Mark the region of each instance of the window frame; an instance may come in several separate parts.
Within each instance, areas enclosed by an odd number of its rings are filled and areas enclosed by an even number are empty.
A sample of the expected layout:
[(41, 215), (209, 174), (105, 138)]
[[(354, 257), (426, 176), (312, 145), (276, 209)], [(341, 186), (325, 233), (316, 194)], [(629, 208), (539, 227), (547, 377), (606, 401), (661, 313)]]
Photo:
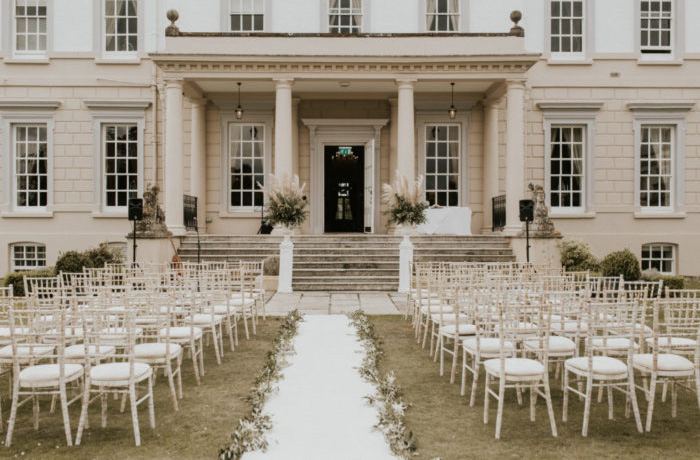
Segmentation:
[(52, 9), (53, 5), (53, 0), (44, 0), (46, 7), (46, 48), (43, 50), (17, 50), (17, 21), (16, 12), (17, 0), (12, 0), (10, 3), (10, 8), (9, 15), (11, 24), (9, 28), (11, 32), (10, 43), (10, 49), (13, 57), (18, 58), (34, 59), (39, 58), (45, 58), (47, 53), (52, 49), (52, 23), (53, 13)]
[[(678, 255), (677, 244), (664, 242), (656, 242), (652, 243), (646, 243), (641, 245), (640, 260), (640, 265), (644, 271), (645, 260), (649, 265), (646, 269), (655, 268), (650, 266), (653, 261), (659, 261), (662, 267), (664, 260), (668, 260), (663, 258), (663, 251), (665, 247), (670, 247), (672, 252), (671, 259), (671, 264), (672, 270), (668, 272), (656, 269), (663, 275), (668, 276), (675, 276), (677, 269), (677, 253)], [(661, 259), (655, 259), (651, 257), (652, 249), (649, 249), (650, 258), (644, 259), (644, 252), (646, 247), (652, 248), (656, 246), (662, 248), (662, 255)]]
[[(264, 32), (266, 28), (267, 9), (266, 0), (252, 0), (255, 1), (259, 1), (262, 5), (262, 28), (258, 30), (254, 29), (248, 30), (243, 30), (242, 26), (238, 30), (234, 30), (231, 26), (231, 17), (233, 16), (232, 7), (232, 2), (237, 1), (241, 4), (247, 0), (225, 0), (227, 3), (227, 26), (226, 30), (229, 32), (238, 33), (257, 33)], [(244, 14), (249, 14), (254, 15), (251, 13), (246, 13)], [(253, 20), (250, 24), (254, 24)], [(242, 16), (244, 13), (240, 13)]]
[[(264, 144), (263, 161), (263, 173), (266, 182), (272, 171), (272, 150), (274, 117), (272, 113), (264, 112), (247, 111), (243, 120), (236, 119), (234, 110), (226, 108), (220, 114), (221, 145), (225, 147), (220, 156), (220, 167), (225, 173), (221, 179), (220, 208), (220, 215), (230, 217), (248, 214), (258, 216), (262, 208), (254, 206), (243, 206), (235, 207), (231, 206), (231, 189), (230, 136), (229, 125), (263, 125), (265, 130), (263, 140)], [(263, 197), (263, 204), (267, 202), (267, 198)]]
[(551, 43), (552, 30), (551, 25), (552, 18), (551, 11), (551, 1), (547, 1), (545, 5), (545, 52), (549, 60), (556, 61), (585, 61), (594, 52), (594, 43), (595, 33), (593, 20), (594, 16), (593, 4), (593, 0), (580, 0), (583, 2), (582, 45), (582, 52), (552, 52)]
[[(633, 112), (634, 119), (633, 123), (634, 139), (634, 208), (636, 217), (662, 217), (666, 216), (675, 217), (681, 212), (684, 204), (685, 184), (685, 158), (686, 114), (695, 104), (691, 102), (655, 103), (632, 102), (627, 104), (628, 108)], [(672, 135), (675, 140), (672, 152), (672, 171), (671, 202), (669, 207), (641, 207), (640, 187), (641, 183), (641, 143), (642, 127), (650, 125), (670, 126), (674, 128)]]
[[(426, 127), (432, 125), (459, 125), (460, 144), (460, 162), (458, 179), (458, 203), (456, 207), (470, 206), (470, 179), (468, 174), (469, 168), (469, 134), (471, 114), (471, 109), (460, 110), (454, 120), (450, 120), (448, 115), (441, 111), (437, 111), (417, 112), (416, 117), (415, 124), (418, 131), (418, 173), (426, 178), (426, 151), (427, 147), (426, 142)], [(424, 201), (426, 198), (426, 190), (424, 186), (422, 194)]]
[[(11, 160), (12, 164), (12, 206), (14, 210), (21, 212), (44, 212), (49, 204), (49, 187), (52, 177), (49, 160), (50, 152), (49, 146), (53, 139), (49, 139), (49, 127), (47, 123), (21, 123), (15, 122), (10, 125), (10, 135), (12, 156)], [(39, 128), (44, 127), (46, 130), (46, 165), (47, 169), (46, 176), (46, 204), (33, 206), (28, 205), (22, 206), (17, 203), (18, 184), (17, 157), (17, 127), (35, 127)], [(42, 191), (40, 187), (35, 192), (40, 194)], [(32, 190), (24, 189), (30, 192)], [(38, 171), (36, 174), (39, 175)]]
[[(675, 42), (674, 32), (676, 21), (676, 4), (671, 0), (640, 0), (640, 12), (638, 25), (640, 45), (639, 49), (641, 54), (652, 54), (673, 55), (673, 51)], [(670, 17), (669, 20), (670, 24), (669, 37), (669, 45), (665, 46), (661, 45), (653, 46), (649, 44), (643, 44), (641, 36), (644, 29), (642, 27), (642, 21), (644, 20), (642, 6), (643, 3), (660, 3), (661, 13), (663, 13), (663, 3), (667, 3), (671, 5)], [(656, 30), (657, 31), (663, 30), (660, 25), (657, 29), (646, 28), (647, 32)], [(647, 36), (647, 42), (651, 41), (648, 34)], [(655, 19), (645, 18), (649, 21), (651, 21)], [(663, 18), (659, 18), (658, 20), (663, 20)]]
[(128, 206), (107, 206), (105, 200), (105, 164), (103, 138), (103, 126), (113, 124), (137, 124), (138, 136), (138, 189), (137, 196), (142, 197), (144, 192), (145, 146), (146, 109), (151, 102), (130, 102), (123, 106), (120, 101), (84, 101), (88, 108), (92, 110), (93, 126), (93, 148), (94, 206), (93, 217), (126, 217), (128, 213)]
[[(428, 0), (421, 0), (421, 10), (422, 12), (419, 16), (421, 21), (421, 25), (419, 30), (423, 30), (427, 33), (444, 34), (457, 33), (461, 33), (466, 30), (465, 23), (467, 6), (463, 0), (457, 0), (457, 3), (459, 11), (456, 13), (437, 13), (438, 8), (436, 3), (436, 13), (432, 13), (428, 12)], [(456, 22), (457, 26), (456, 30), (445, 30), (443, 31), (437, 30), (437, 21), (436, 24), (436, 30), (431, 30), (428, 26), (428, 16), (444, 16), (457, 16), (457, 20)]]
[(145, 56), (144, 29), (145, 22), (144, 19), (144, 2), (147, 0), (135, 0), (137, 3), (136, 14), (137, 12), (137, 50), (133, 51), (106, 51), (106, 44), (106, 0), (100, 0), (99, 7), (95, 8), (95, 17), (94, 24), (100, 24), (92, 29), (97, 33), (94, 40), (97, 53), (98, 59), (104, 59), (108, 61), (137, 61)]
[[(595, 156), (594, 152), (595, 146), (595, 135), (597, 127), (597, 113), (604, 106), (603, 102), (590, 101), (592, 102), (541, 102), (535, 103), (543, 113), (544, 150), (544, 178), (545, 202), (550, 210), (550, 217), (591, 217), (595, 214), (590, 210), (594, 204), (594, 186)], [(553, 126), (580, 126), (584, 128), (584, 142), (583, 161), (584, 177), (582, 183), (582, 201), (580, 207), (551, 207), (551, 130)]]
[[(9, 245), (10, 269), (12, 271), (23, 271), (34, 270), (44, 268), (47, 266), (46, 245), (42, 243), (34, 242), (14, 242)], [(25, 265), (21, 267), (16, 265), (15, 252), (16, 247), (25, 247), (43, 248), (44, 254), (43, 265), (37, 265), (29, 266)], [(33, 259), (37, 261), (42, 260), (37, 257), (37, 258)], [(26, 257), (26, 248), (23, 253)]]
[[(358, 27), (351, 26), (351, 28), (355, 28), (358, 30), (347, 32), (333, 31), (331, 23), (331, 17), (335, 15), (331, 12), (332, 10), (330, 4), (331, 0), (325, 0), (326, 14), (327, 32), (330, 34), (358, 34), (363, 33), (365, 29), (366, 15), (366, 2), (369, 0), (361, 0), (361, 6), (360, 4), (359, 14), (338, 14), (339, 17), (344, 16), (360, 16), (360, 23)], [(342, 8), (338, 7), (339, 11)], [(337, 27), (341, 27), (339, 24)], [(352, 11), (352, 8), (349, 10)]]
[(230, 0), (219, 0), (220, 22), (220, 32), (229, 33), (266, 33), (272, 31), (272, 19), (274, 12), (271, 4), (272, 0), (263, 0), (263, 30), (252, 32), (237, 32), (231, 30), (230, 11)]
[(641, 2), (649, 0), (636, 0), (634, 3), (635, 13), (634, 40), (635, 48), (638, 58), (638, 63), (644, 64), (648, 63), (653, 64), (656, 62), (676, 62), (680, 60), (685, 50), (685, 31), (686, 27), (685, 22), (687, 21), (681, 19), (685, 17), (685, 1), (681, 1), (671, 0), (672, 4), (671, 35), (671, 48), (669, 53), (648, 53), (642, 52), (641, 33)]
[[(678, 156), (677, 151), (677, 129), (675, 124), (661, 123), (641, 123), (639, 126), (639, 138), (637, 141), (639, 150), (635, 153), (637, 173), (636, 178), (638, 183), (636, 189), (636, 197), (639, 202), (640, 209), (644, 212), (673, 212), (676, 199), (676, 160)], [(641, 188), (642, 177), (641, 172), (641, 161), (642, 163), (641, 150), (643, 145), (642, 141), (643, 133), (647, 129), (670, 129), (670, 183), (668, 187), (669, 203), (667, 206), (660, 206), (642, 205), (641, 194), (646, 193), (650, 194), (652, 191), (649, 187), (643, 191)], [(663, 177), (661, 173), (651, 176), (648, 171), (647, 177)], [(659, 157), (658, 162), (664, 159)], [(665, 190), (660, 191), (665, 193)]]
[[(106, 131), (108, 127), (113, 126), (117, 128), (123, 126), (132, 127), (136, 127), (137, 135), (137, 184), (136, 197), (141, 197), (143, 193), (143, 165), (142, 156), (143, 134), (139, 128), (138, 123), (128, 122), (123, 121), (115, 122), (101, 121), (100, 126), (101, 171), (100, 175), (102, 183), (100, 200), (102, 204), (103, 211), (108, 212), (121, 212), (128, 211), (128, 197), (126, 204), (122, 206), (107, 204), (107, 180), (106, 163), (107, 159), (106, 138)], [(119, 189), (115, 187), (115, 192), (118, 193)], [(116, 177), (120, 176), (120, 173), (115, 173)], [(122, 174), (131, 175), (127, 172)]]

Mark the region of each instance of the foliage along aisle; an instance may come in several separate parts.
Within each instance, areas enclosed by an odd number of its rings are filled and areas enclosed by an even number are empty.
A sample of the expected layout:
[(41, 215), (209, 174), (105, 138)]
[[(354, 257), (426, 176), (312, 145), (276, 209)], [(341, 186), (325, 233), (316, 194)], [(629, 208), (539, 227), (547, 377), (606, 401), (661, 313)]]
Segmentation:
[(381, 348), (381, 341), (367, 315), (361, 310), (357, 310), (349, 315), (352, 324), (356, 329), (357, 334), (366, 352), (360, 371), (362, 377), (376, 387), (378, 394), (365, 397), (371, 405), (378, 409), (379, 421), (375, 427), (383, 433), (393, 453), (406, 460), (417, 453), (417, 444), (410, 430), (407, 434), (404, 420), (405, 412), (409, 405), (403, 401), (400, 388), (397, 384), (395, 375), (392, 371), (385, 375), (381, 375), (378, 369), (378, 363), (383, 352)]
[(282, 376), (281, 371), (287, 364), (287, 358), (294, 353), (293, 340), (298, 330), (298, 323), (304, 318), (298, 310), (294, 310), (287, 315), (274, 341), (272, 350), (268, 353), (266, 363), (256, 378), (251, 388), (250, 394), (244, 399), (252, 404), (251, 416), (240, 420), (238, 426), (231, 436), (231, 444), (227, 447), (221, 449), (219, 455), (220, 460), (239, 460), (246, 452), (259, 450), (264, 452), (269, 445), (265, 435), (272, 427), (270, 416), (263, 414), (263, 407), (270, 394), (275, 390), (275, 385)]

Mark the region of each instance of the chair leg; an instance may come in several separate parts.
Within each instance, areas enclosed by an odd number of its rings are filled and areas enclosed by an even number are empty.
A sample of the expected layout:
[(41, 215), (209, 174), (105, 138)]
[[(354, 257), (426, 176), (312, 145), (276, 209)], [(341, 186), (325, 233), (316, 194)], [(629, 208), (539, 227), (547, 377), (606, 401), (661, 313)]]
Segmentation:
[(587, 377), (586, 387), (584, 409), (584, 417), (582, 431), (582, 436), (586, 438), (588, 431), (588, 427), (590, 415), (590, 410), (592, 394), (592, 376)]
[(537, 421), (536, 420), (536, 415), (535, 410), (537, 395), (535, 388), (535, 383), (533, 382), (530, 386), (530, 420), (533, 422)]
[(672, 418), (675, 418), (677, 415), (677, 393), (678, 387), (676, 383), (671, 381), (670, 385), (671, 385), (672, 407)]
[(505, 379), (500, 377), (499, 382), (499, 387), (498, 406), (496, 426), (496, 431), (495, 438), (500, 440), (500, 434), (502, 422), (503, 414), (503, 410), (505, 395)]
[(654, 407), (655, 397), (656, 390), (657, 378), (656, 374), (652, 373), (650, 383), (650, 388), (648, 396), (648, 405), (646, 423), (646, 433), (651, 431), (652, 420)]
[(181, 353), (177, 358), (177, 370), (176, 370), (178, 381), (178, 395), (179, 399), (183, 399), (182, 382), (182, 369), (181, 371), (182, 358), (183, 354)]
[(75, 445), (79, 446), (81, 442), (83, 430), (88, 424), (88, 410), (90, 391), (90, 383), (87, 378), (85, 383), (84, 381), (84, 389), (81, 406), (81, 413), (75, 441)]
[[(109, 398), (107, 393), (103, 393), (100, 395), (101, 403), (101, 426), (102, 428), (106, 428), (107, 424), (107, 418), (108, 402)], [(99, 390), (102, 391), (102, 389)]]
[(200, 341), (199, 352), (199, 360), (201, 375), (204, 376), (205, 374), (204, 364), (203, 353), (203, 340), (201, 336), (199, 340)]
[(465, 350), (463, 348), (462, 359), (461, 379), (460, 394), (462, 396), (464, 396), (466, 392), (466, 381), (467, 359), (467, 354)]
[(5, 446), (8, 447), (11, 445), (13, 432), (16, 419), (17, 412), (19, 399), (19, 381), (17, 377), (15, 377), (15, 381), (13, 386), (12, 399), (11, 410), (10, 417), (8, 421), (8, 429), (5, 442)]
[(196, 347), (196, 341), (191, 342), (190, 353), (193, 366), (193, 370), (195, 377), (196, 384), (198, 387), (201, 383), (199, 371), (198, 367)]
[[(473, 407), (475, 403), (477, 389), (479, 376), (480, 365), (480, 361), (475, 357), (473, 361), (473, 375), (471, 392), (470, 401), (470, 407)], [(488, 379), (488, 372), (486, 375)]]
[(72, 434), (71, 430), (66, 391), (65, 382), (59, 385), (60, 400), (65, 432), (67, 444), (68, 446), (72, 446)]
[(544, 384), (546, 403), (547, 403), (548, 413), (553, 437), (557, 437), (556, 423), (553, 408), (549, 382), (547, 376), (545, 376)]
[(167, 358), (166, 370), (171, 396), (171, 400), (175, 411), (179, 410), (176, 392), (173, 375), (172, 364), (171, 359)]
[(568, 372), (564, 366), (563, 373), (563, 383), (562, 387), (563, 391), (563, 398), (562, 421), (567, 423), (568, 416), (567, 412), (568, 408), (569, 384), (569, 379)]
[(156, 426), (155, 417), (154, 403), (153, 394), (153, 384), (152, 377), (148, 377), (148, 406), (150, 426), (154, 430)]
[(490, 380), (490, 376), (487, 371), (485, 378), (485, 384), (484, 407), (484, 424), (488, 424), (489, 412), (489, 396)]
[(637, 428), (638, 432), (643, 433), (644, 431), (642, 425), (636, 394), (636, 388), (634, 382), (634, 377), (633, 372), (630, 368), (629, 373), (628, 386), (628, 390), (630, 395)]
[(459, 336), (458, 335), (455, 339), (454, 344), (452, 364), (450, 379), (450, 383), (453, 384), (455, 383), (455, 378), (456, 370), (458, 359), (458, 354), (460, 341), (458, 340)]
[(136, 446), (140, 446), (140, 434), (136, 401), (137, 401), (136, 397), (135, 384), (130, 384), (128, 392), (129, 396), (131, 413), (132, 417), (132, 421), (135, 443)]
[(229, 342), (232, 353), (235, 349), (234, 345), (233, 330), (231, 323), (231, 317), (227, 316), (226, 320), (227, 324), (226, 324), (228, 332)]
[(39, 422), (40, 408), (40, 404), (38, 395), (33, 395), (32, 398), (33, 420), (33, 424), (34, 430), (39, 430)]
[(613, 411), (613, 390), (612, 386), (608, 386), (607, 389), (608, 409), (608, 414), (609, 420), (613, 420), (614, 416)]

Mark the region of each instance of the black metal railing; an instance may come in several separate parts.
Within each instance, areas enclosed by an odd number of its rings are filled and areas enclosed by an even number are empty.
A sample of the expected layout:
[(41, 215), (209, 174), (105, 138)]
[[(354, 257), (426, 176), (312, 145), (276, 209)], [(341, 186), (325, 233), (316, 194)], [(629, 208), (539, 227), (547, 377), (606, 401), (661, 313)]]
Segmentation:
[(492, 231), (502, 230), (506, 224), (506, 195), (501, 195), (492, 198)]
[(197, 197), (186, 195), (183, 196), (184, 222), (186, 229), (191, 230), (197, 230)]

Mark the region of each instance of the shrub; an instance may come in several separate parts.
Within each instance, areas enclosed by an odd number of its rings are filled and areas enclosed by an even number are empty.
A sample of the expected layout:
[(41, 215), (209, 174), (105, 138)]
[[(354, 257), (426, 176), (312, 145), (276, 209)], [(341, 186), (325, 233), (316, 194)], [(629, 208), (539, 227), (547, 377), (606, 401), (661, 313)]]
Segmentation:
[(278, 256), (269, 256), (264, 259), (263, 270), (263, 275), (274, 276), (279, 276), (280, 260)]
[(641, 275), (640, 263), (634, 254), (628, 249), (611, 253), (606, 256), (601, 262), (601, 271), (603, 276), (616, 276), (623, 275), (623, 278), (627, 281), (632, 281), (640, 279)]
[(685, 289), (685, 278), (682, 276), (657, 276), (650, 281), (656, 281), (663, 280), (663, 286), (665, 290), (665, 288), (674, 289)]
[(653, 268), (648, 268), (650, 269), (643, 270), (641, 274), (641, 279), (645, 281), (658, 281), (658, 278), (661, 277), (661, 274), (657, 269)]
[(79, 273), (83, 271), (83, 267), (92, 267), (92, 261), (85, 252), (73, 251), (69, 251), (60, 254), (56, 262), (55, 268), (57, 273), (63, 272), (70, 273)]
[(101, 268), (110, 263), (119, 263), (123, 262), (122, 254), (119, 249), (113, 249), (104, 243), (95, 248), (93, 248), (86, 251), (85, 254), (90, 261), (90, 267)]
[(561, 262), (567, 271), (591, 271), (596, 272), (600, 270), (600, 265), (598, 260), (592, 253), (588, 244), (577, 240), (568, 240), (559, 244), (561, 258)]
[(13, 295), (17, 297), (21, 297), (25, 296), (24, 285), (24, 276), (35, 277), (55, 277), (55, 272), (53, 268), (45, 268), (31, 271), (11, 272), (5, 277), (2, 283), (3, 287), (13, 286)]

